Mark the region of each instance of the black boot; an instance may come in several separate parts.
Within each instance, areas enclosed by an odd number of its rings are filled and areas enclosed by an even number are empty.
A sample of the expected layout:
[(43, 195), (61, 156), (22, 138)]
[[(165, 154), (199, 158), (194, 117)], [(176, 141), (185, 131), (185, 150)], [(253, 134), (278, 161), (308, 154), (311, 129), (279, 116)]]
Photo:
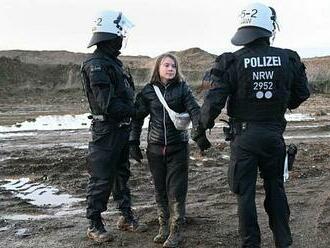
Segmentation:
[(117, 222), (117, 228), (120, 230), (124, 231), (139, 232), (143, 232), (147, 231), (147, 226), (144, 224), (139, 222), (138, 218), (135, 216), (131, 208), (125, 208), (120, 210), (122, 215), (119, 218)]
[(100, 217), (90, 220), (90, 225), (88, 229), (87, 230), (87, 234), (88, 238), (95, 241), (99, 243), (108, 242), (112, 241), (113, 239), (113, 235), (109, 232), (105, 230), (104, 225), (102, 221), (101, 217)]
[(169, 235), (169, 222), (168, 222), (170, 214), (169, 211), (168, 207), (168, 203), (167, 202), (163, 204), (158, 203), (158, 213), (159, 215), (158, 219), (159, 223), (159, 230), (158, 234), (154, 237), (153, 241), (156, 243), (164, 243), (167, 238)]
[(170, 204), (171, 213), (172, 217), (170, 228), (170, 233), (163, 245), (163, 247), (173, 248), (174, 247), (179, 247), (180, 243), (183, 241), (182, 230), (182, 225), (184, 221), (185, 217), (185, 202), (175, 202)]

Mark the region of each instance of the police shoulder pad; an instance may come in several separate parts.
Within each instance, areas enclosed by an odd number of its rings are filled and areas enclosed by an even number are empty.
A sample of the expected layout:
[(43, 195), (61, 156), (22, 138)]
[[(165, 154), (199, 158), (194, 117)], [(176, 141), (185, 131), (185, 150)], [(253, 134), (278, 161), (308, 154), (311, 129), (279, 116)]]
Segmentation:
[(216, 60), (217, 65), (218, 69), (226, 70), (236, 59), (236, 57), (233, 53), (227, 52), (229, 53), (224, 53), (217, 57)]
[(289, 49), (285, 49), (288, 55), (290, 60), (294, 60), (295, 62), (299, 62), (301, 60), (300, 57), (297, 52)]
[(222, 77), (221, 76), (229, 67), (236, 59), (236, 56), (232, 53), (224, 53), (222, 54), (216, 58), (215, 63), (213, 67), (210, 72), (211, 75), (214, 75), (218, 77)]

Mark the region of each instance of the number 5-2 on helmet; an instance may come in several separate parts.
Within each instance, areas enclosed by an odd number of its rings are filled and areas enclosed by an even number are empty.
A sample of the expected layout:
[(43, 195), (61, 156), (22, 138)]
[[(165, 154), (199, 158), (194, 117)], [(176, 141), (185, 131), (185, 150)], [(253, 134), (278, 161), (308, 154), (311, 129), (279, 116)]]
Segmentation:
[(122, 12), (116, 11), (103, 11), (96, 15), (93, 21), (92, 31), (93, 33), (92, 37), (88, 46), (88, 48), (100, 42), (110, 40), (119, 37), (126, 38), (130, 30), (134, 25), (127, 17), (122, 14)]

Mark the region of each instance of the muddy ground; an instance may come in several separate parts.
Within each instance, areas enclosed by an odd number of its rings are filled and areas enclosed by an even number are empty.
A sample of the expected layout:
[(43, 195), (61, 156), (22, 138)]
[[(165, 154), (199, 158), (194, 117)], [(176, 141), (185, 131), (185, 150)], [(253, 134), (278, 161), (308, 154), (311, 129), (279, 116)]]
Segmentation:
[[(146, 159), (142, 164), (131, 163), (132, 175), (130, 182), (136, 214), (148, 225), (149, 230), (142, 234), (126, 233), (115, 230), (115, 222), (119, 214), (114, 208), (112, 199), (110, 199), (107, 212), (103, 215), (108, 227), (115, 233), (115, 242), (99, 245), (89, 241), (86, 236), (87, 221), (84, 216), (85, 203), (84, 199), (87, 180), (86, 164), (87, 144), (89, 137), (88, 128), (73, 130), (11, 132), (0, 133), (0, 186), (0, 234), (0, 247), (138, 247), (162, 247), (151, 242), (158, 230), (156, 211), (153, 194), (153, 186)], [(330, 95), (315, 95), (295, 113), (309, 114), (312, 118), (305, 121), (289, 122), (285, 135), (287, 144), (295, 143), (299, 149), (295, 166), (286, 185), (286, 189), (291, 212), (290, 224), (292, 229), (294, 243), (292, 247), (301, 248), (316, 247), (323, 248), (330, 247)], [(234, 195), (230, 193), (226, 177), (229, 158), (229, 144), (224, 142), (221, 128), (215, 128), (210, 136), (213, 146), (204, 156), (200, 155), (195, 144), (191, 143), (191, 154), (189, 176), (189, 189), (187, 203), (187, 223), (184, 228), (184, 247), (239, 247), (238, 221), (236, 199)], [(85, 102), (68, 98), (59, 99), (55, 97), (42, 100), (38, 97), (20, 101), (9, 101), (0, 100), (0, 126), (10, 125), (27, 120), (32, 120), (40, 115), (55, 114), (79, 114), (87, 112)], [(18, 184), (25, 180), (21, 178), (30, 178), (29, 184), (43, 188), (54, 187), (59, 190), (58, 195), (67, 194), (83, 200), (70, 204), (36, 206), (33, 202), (22, 198), (30, 192), (22, 185), (14, 190), (6, 190), (5, 186), (12, 180)], [(274, 247), (271, 232), (268, 226), (268, 219), (263, 207), (264, 194), (261, 180), (258, 180), (256, 199), (260, 226), (262, 234), (262, 247)], [(146, 147), (145, 139), (141, 148)], [(146, 138), (146, 129), (142, 135)]]

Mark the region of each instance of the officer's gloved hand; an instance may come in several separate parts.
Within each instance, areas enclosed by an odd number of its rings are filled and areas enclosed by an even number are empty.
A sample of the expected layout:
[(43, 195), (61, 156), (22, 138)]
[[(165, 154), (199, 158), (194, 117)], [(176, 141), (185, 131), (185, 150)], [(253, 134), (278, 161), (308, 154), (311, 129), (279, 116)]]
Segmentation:
[(202, 152), (205, 150), (206, 150), (211, 147), (211, 144), (207, 138), (205, 132), (204, 135), (202, 135), (198, 140), (197, 138), (196, 142), (199, 148)]
[(141, 161), (143, 158), (143, 156), (140, 148), (138, 143), (136, 142), (130, 142), (129, 147), (129, 151), (130, 157), (137, 161), (137, 162), (141, 163)]
[(191, 134), (192, 139), (196, 142), (199, 148), (202, 152), (205, 150), (206, 150), (211, 147), (211, 143), (209, 141), (206, 136), (205, 129), (203, 129), (199, 126), (200, 127), (194, 128), (192, 129)]

